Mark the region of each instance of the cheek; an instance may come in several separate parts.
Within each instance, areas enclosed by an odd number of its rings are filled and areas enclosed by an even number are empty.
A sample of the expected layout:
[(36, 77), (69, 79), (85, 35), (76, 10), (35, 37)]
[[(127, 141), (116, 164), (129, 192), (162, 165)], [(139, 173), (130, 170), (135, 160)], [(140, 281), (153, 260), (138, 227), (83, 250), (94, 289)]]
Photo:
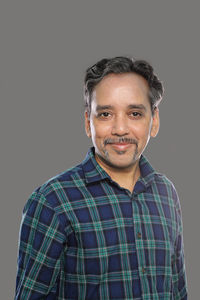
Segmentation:
[(94, 122), (91, 126), (91, 132), (93, 137), (96, 138), (103, 138), (109, 135), (109, 134), (111, 130), (111, 126), (107, 123), (103, 124), (99, 124)]
[(134, 125), (136, 126), (132, 126), (132, 131), (136, 138), (138, 138), (138, 140), (143, 139), (147, 139), (150, 134), (151, 129), (150, 122), (145, 122), (141, 123), (138, 123)]

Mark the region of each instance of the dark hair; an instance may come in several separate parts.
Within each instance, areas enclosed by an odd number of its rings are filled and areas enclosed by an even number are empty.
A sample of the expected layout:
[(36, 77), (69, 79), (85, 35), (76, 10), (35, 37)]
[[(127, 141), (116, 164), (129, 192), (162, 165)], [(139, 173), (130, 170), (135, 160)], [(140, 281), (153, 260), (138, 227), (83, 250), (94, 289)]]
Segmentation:
[(140, 75), (145, 78), (148, 83), (149, 87), (149, 96), (151, 108), (153, 114), (154, 110), (159, 104), (162, 99), (163, 94), (164, 90), (162, 82), (158, 78), (154, 72), (153, 68), (147, 61), (143, 60), (134, 60), (133, 58), (125, 57), (116, 57), (109, 59), (105, 58), (99, 61), (94, 65), (90, 67), (86, 70), (86, 73), (84, 81), (84, 93), (85, 107), (88, 111), (90, 115), (91, 108), (92, 94), (95, 87), (105, 76), (112, 73), (117, 74), (128, 73), (132, 72)]

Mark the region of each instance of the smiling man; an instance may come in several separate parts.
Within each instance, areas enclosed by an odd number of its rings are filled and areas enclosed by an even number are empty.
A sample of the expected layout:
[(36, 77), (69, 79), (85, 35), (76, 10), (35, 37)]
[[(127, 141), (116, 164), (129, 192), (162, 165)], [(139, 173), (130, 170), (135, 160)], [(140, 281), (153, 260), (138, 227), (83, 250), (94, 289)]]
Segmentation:
[(159, 130), (159, 113), (158, 106), (163, 96), (163, 87), (150, 64), (145, 61), (139, 61), (124, 57), (116, 57), (111, 59), (104, 59), (87, 69), (85, 79), (85, 127), (87, 135), (92, 141), (93, 145), (82, 163), (56, 176), (38, 188), (31, 196), (24, 209), (21, 227), (16, 294), (15, 299), (52, 299), (107, 300), (111, 299), (162, 300), (187, 300), (187, 294), (181, 212), (179, 200), (173, 184), (163, 175), (155, 171), (143, 154), (150, 138), (156, 136)]
[(95, 156), (97, 161), (107, 172), (111, 177), (122, 186), (128, 189), (132, 192), (135, 183), (140, 175), (139, 159), (149, 140), (150, 136), (155, 137), (159, 128), (159, 121), (158, 108), (155, 106), (152, 111), (149, 99), (149, 89), (147, 81), (140, 75), (136, 73), (130, 72), (119, 74), (109, 74), (99, 82), (91, 96), (91, 104), (90, 110), (85, 112), (86, 126), (87, 135), (92, 138), (92, 141), (95, 148)]

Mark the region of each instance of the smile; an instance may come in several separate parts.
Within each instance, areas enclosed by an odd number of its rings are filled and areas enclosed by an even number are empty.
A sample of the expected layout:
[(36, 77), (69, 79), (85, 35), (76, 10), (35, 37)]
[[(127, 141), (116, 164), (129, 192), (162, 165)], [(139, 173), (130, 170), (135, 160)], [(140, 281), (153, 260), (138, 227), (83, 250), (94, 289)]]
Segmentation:
[(125, 151), (126, 150), (134, 144), (128, 143), (112, 143), (111, 146), (117, 150), (120, 151)]

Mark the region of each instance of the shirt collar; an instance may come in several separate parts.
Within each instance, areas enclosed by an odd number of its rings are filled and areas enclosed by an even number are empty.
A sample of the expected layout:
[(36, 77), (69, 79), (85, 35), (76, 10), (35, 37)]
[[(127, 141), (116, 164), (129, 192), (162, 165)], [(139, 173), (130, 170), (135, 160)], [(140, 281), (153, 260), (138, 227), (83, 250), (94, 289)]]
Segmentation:
[[(94, 155), (95, 151), (94, 152), (94, 147), (91, 147), (88, 152), (82, 164), (83, 170), (85, 177), (86, 183), (90, 183), (100, 181), (110, 177), (106, 172), (97, 162)], [(141, 175), (137, 182), (134, 189), (134, 193), (139, 193), (145, 190), (152, 182), (156, 173), (155, 171), (148, 161), (147, 158), (142, 155), (141, 155), (139, 163)]]
[(109, 177), (109, 176), (106, 172), (97, 162), (94, 155), (94, 147), (91, 147), (88, 152), (82, 164), (84, 174), (85, 174), (86, 183), (89, 183), (99, 181)]
[(149, 162), (145, 156), (141, 155), (139, 163), (141, 176), (139, 178), (135, 185), (134, 189), (134, 193), (137, 194), (144, 191), (151, 185), (154, 180), (156, 173), (156, 172)]

